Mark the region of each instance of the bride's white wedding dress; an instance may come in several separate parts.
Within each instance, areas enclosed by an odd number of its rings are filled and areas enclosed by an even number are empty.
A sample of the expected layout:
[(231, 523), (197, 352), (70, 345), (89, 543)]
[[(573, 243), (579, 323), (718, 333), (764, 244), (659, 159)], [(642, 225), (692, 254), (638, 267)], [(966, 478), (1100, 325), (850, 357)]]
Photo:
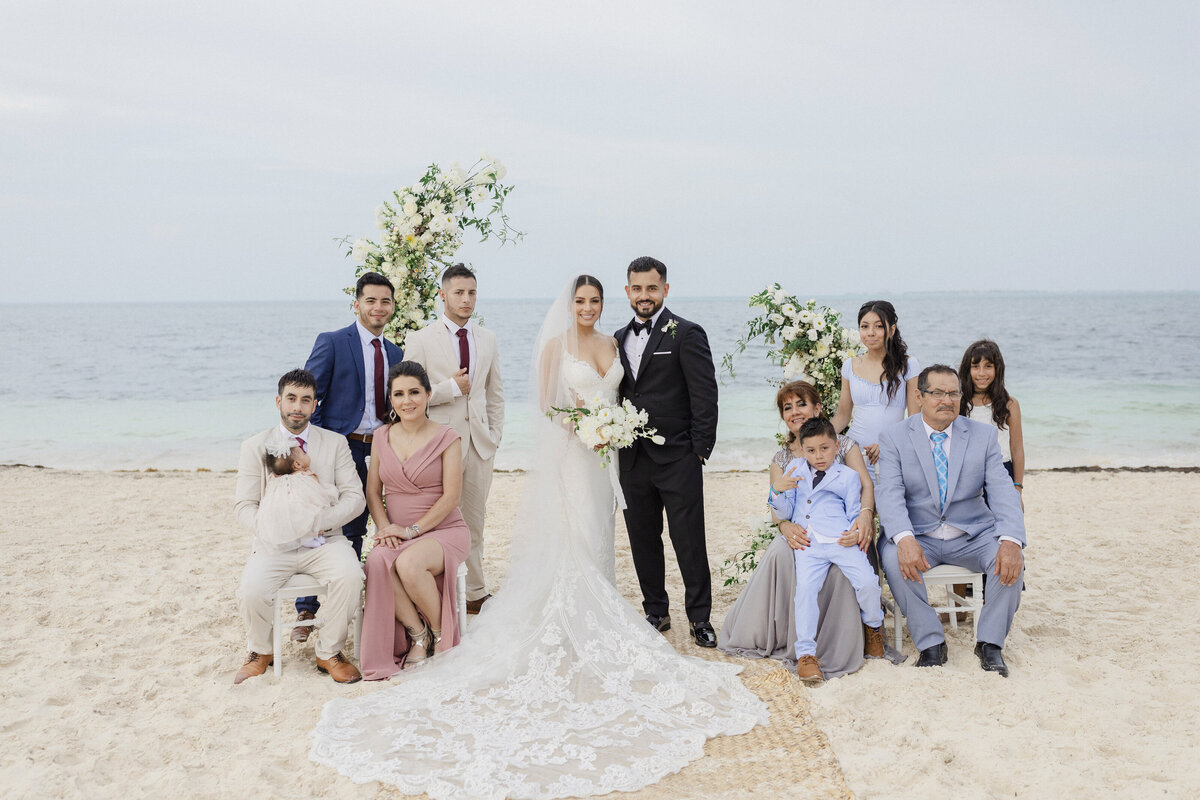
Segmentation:
[[(542, 419), (539, 428), (541, 468), (530, 473), (514, 531), (507, 581), (474, 621), (458, 647), (392, 679), (395, 685), (355, 698), (329, 701), (313, 735), (312, 760), (332, 766), (356, 782), (381, 781), (413, 795), (426, 792), (433, 798), (555, 798), (637, 790), (701, 757), (706, 738), (743, 733), (768, 719), (764, 704), (738, 680), (739, 667), (681, 655), (624, 600), (614, 585), (614, 492), (608, 466), (561, 426)], [(618, 358), (603, 377), (589, 364), (575, 359), (563, 349), (559, 355), (559, 383), (576, 402), (598, 395), (615, 402), (623, 369)]]

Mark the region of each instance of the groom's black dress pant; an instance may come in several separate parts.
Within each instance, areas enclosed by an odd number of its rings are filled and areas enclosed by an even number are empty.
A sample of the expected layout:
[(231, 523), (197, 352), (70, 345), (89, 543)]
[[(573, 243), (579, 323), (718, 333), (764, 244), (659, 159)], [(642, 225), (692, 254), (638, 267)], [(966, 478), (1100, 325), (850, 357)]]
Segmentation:
[(662, 616), (668, 613), (669, 601), (665, 586), (665, 560), (662, 538), (664, 509), (670, 535), (685, 587), (685, 609), (690, 622), (708, 622), (711, 611), (711, 579), (704, 532), (703, 473), (701, 460), (690, 450), (677, 460), (662, 464), (656, 463), (639, 447), (631, 467), (621, 473), (621, 481), (627, 507), (624, 513), (635, 568), (644, 600), (644, 614)]

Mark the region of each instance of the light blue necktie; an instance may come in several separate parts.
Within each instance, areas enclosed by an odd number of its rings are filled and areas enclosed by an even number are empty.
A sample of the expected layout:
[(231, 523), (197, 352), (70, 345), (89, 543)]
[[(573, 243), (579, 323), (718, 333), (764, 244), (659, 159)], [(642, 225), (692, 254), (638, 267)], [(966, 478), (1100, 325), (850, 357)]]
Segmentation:
[(943, 432), (935, 432), (931, 434), (931, 438), (934, 443), (933, 452), (933, 458), (937, 476), (940, 504), (943, 509), (946, 503), (948, 480), (948, 461), (943, 442), (947, 439), (947, 434)]

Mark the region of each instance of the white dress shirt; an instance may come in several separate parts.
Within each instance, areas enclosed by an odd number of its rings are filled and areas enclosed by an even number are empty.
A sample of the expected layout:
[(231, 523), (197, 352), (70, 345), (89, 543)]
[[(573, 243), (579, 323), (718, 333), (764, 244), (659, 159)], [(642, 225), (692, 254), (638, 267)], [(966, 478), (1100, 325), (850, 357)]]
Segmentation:
[(365, 402), (363, 418), (354, 433), (362, 435), (370, 434), (383, 424), (377, 414), (375, 399), (374, 371), (375, 367), (375, 349), (371, 341), (378, 339), (383, 360), (385, 387), (385, 403), (386, 401), (386, 381), (390, 366), (386, 349), (382, 336), (376, 336), (366, 329), (360, 322), (356, 320), (356, 327), (358, 331), (362, 347), (365, 371), (364, 390)]
[(623, 346), (629, 364), (633, 379), (636, 380), (638, 375), (641, 361), (650, 336), (650, 332), (656, 325), (663, 311), (661, 307), (650, 320), (650, 328), (645, 331), (640, 331), (636, 333), (627, 332)]
[[(447, 328), (452, 350), (457, 361), (460, 355), (458, 334), (458, 330), (466, 330), (469, 354), (468, 371), (468, 376), (474, 376), (476, 369), (476, 347), (472, 320), (468, 319), (466, 325), (460, 327), (443, 314), (441, 320)], [(456, 380), (452, 384), (453, 397), (461, 396), (462, 394)]]
[[(936, 529), (924, 535), (943, 540), (951, 540), (966, 534), (964, 531), (948, 523), (944, 523)], [(948, 464), (952, 437), (952, 423), (942, 432), (947, 436), (942, 445)], [(932, 453), (936, 446), (931, 436), (938, 431), (928, 425), (923, 417), (922, 422), (925, 429), (928, 442)], [(904, 538), (915, 535), (911, 529), (899, 533), (893, 537), (893, 543), (897, 543)], [(999, 536), (1000, 541), (1011, 541), (1019, 545), (1019, 541), (1009, 536)]]

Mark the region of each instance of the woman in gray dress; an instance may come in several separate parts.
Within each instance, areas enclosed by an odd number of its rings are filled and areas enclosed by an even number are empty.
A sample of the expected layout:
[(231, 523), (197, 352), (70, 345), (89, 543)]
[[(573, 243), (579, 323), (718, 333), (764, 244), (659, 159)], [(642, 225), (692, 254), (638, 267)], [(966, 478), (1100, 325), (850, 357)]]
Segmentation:
[[(770, 544), (724, 622), (719, 641), (719, 650), (743, 657), (770, 657), (781, 661), (790, 668), (795, 666), (794, 590), (795, 574), (793, 551), (808, 543), (802, 527), (788, 521), (779, 522), (780, 533)], [(829, 680), (855, 671), (862, 665), (864, 641), (859, 607), (851, 584), (837, 567), (831, 567), (818, 599), (820, 619), (816, 640), (817, 656), (824, 677)], [(780, 416), (789, 430), (787, 442), (775, 455), (770, 463), (770, 479), (775, 481), (793, 458), (803, 458), (796, 433), (804, 422), (823, 413), (819, 397), (813, 385), (799, 380), (784, 385), (775, 397)], [(862, 485), (862, 513), (842, 543), (867, 548), (875, 538), (873, 484), (859, 445), (845, 436), (839, 436), (838, 460), (858, 472)], [(894, 662), (901, 657), (888, 646), (885, 656)]]

